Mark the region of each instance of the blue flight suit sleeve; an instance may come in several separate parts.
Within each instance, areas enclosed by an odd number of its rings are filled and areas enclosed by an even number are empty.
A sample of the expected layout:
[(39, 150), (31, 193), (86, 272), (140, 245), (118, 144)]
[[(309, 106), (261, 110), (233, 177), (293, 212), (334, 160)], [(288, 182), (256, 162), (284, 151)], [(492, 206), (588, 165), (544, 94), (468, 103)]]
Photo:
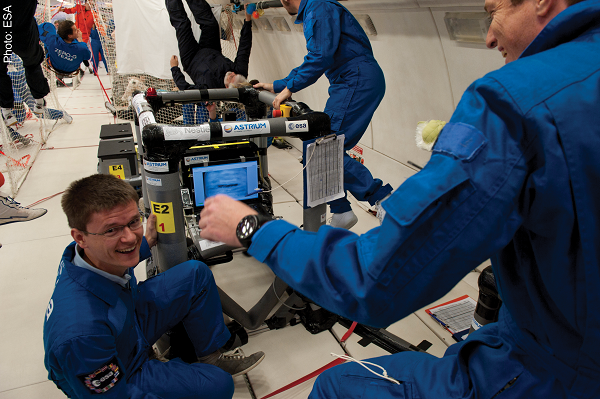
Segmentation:
[(384, 327), (404, 317), (444, 295), (470, 271), (508, 244), (521, 222), (517, 201), (526, 177), (527, 169), (519, 142), (524, 116), (508, 94), (492, 79), (483, 78), (474, 83), (464, 95), (453, 117), (440, 134), (431, 158), (426, 167), (399, 187), (383, 205), (387, 213), (382, 225), (360, 236), (346, 230), (323, 226), (316, 232), (305, 232), (283, 221), (269, 222), (258, 231), (249, 249), (250, 254), (269, 265), (275, 273), (293, 288), (330, 311), (365, 324)]
[(142, 242), (140, 248), (140, 262), (147, 259), (151, 256), (152, 256), (149, 245), (146, 239), (146, 237), (142, 237)]
[(76, 43), (77, 47), (77, 48), (83, 59), (84, 60), (89, 60), (91, 57), (91, 53), (86, 43), (80, 42), (76, 40), (74, 40), (71, 44)]
[(48, 37), (57, 35), (56, 29), (54, 25), (54, 24), (46, 22), (38, 25), (38, 29), (40, 40), (45, 44)]
[(286, 87), (293, 93), (297, 92), (315, 83), (333, 63), (334, 55), (339, 46), (341, 34), (341, 22), (343, 9), (326, 2), (310, 2), (304, 12), (305, 18), (303, 25), (304, 33), (307, 44), (307, 49), (308, 53), (304, 58), (303, 64), (296, 68), (284, 79), (275, 81), (274, 84), (274, 92), (280, 92)]

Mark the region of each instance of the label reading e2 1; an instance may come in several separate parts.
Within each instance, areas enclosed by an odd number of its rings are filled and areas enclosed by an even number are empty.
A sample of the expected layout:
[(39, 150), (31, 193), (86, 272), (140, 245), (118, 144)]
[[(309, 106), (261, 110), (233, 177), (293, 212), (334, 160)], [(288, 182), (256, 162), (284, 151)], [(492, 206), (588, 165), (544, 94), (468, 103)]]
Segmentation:
[(175, 226), (172, 202), (164, 203), (159, 203), (151, 201), (151, 207), (152, 213), (156, 214), (157, 218), (156, 226), (158, 233), (169, 234), (175, 233)]

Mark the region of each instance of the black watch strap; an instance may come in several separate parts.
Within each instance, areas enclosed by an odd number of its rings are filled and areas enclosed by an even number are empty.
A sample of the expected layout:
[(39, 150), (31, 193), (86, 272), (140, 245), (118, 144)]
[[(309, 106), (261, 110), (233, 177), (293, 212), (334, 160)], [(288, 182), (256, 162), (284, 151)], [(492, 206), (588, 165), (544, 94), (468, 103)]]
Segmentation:
[(249, 215), (241, 219), (237, 226), (236, 231), (236, 235), (243, 247), (248, 248), (252, 241), (252, 237), (261, 226), (267, 222), (275, 219), (269, 215), (257, 214)]

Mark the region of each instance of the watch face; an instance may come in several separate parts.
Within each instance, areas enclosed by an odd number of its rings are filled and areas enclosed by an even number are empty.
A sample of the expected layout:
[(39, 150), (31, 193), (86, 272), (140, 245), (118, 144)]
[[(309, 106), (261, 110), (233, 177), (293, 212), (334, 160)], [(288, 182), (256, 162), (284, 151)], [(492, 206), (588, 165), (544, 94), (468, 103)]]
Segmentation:
[(255, 232), (257, 228), (258, 222), (256, 215), (250, 215), (243, 218), (240, 222), (237, 227), (236, 234), (239, 240), (247, 239)]

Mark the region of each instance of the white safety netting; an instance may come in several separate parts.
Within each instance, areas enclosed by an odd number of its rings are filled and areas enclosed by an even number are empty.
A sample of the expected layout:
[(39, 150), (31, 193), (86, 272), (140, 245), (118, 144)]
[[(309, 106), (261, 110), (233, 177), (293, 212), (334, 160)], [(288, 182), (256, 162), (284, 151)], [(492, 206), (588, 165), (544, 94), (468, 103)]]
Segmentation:
[[(40, 150), (45, 144), (51, 132), (66, 123), (64, 111), (57, 98), (56, 89), (56, 76), (52, 71), (44, 67), (42, 68), (50, 86), (50, 93), (45, 97), (46, 103), (46, 113), (39, 115), (33, 113), (34, 100), (25, 79), (25, 73), (21, 59), (15, 54), (12, 54), (8, 67), (8, 73), (11, 79), (13, 89), (14, 101), (13, 113), (17, 119), (17, 123), (7, 127), (6, 121), (0, 117), (0, 172), (5, 176), (5, 184), (1, 187), (4, 194), (15, 196), (26, 177)], [(49, 0), (39, 0), (35, 16), (37, 23), (50, 22), (52, 14)]]
[[(171, 55), (179, 55), (174, 28), (170, 24), (168, 14), (163, 0), (131, 0), (112, 3), (106, 3), (95, 0), (90, 1), (111, 76), (112, 89), (110, 95), (112, 109), (120, 119), (134, 120), (134, 112), (130, 105), (132, 94), (135, 90), (145, 91), (148, 87), (170, 91), (177, 90), (171, 76), (169, 62)], [(233, 13), (229, 7), (216, 6), (214, 12), (221, 25), (222, 38), (221, 43), (223, 54), (233, 60), (237, 53), (241, 24), (234, 22), (244, 17)], [(162, 108), (156, 116), (157, 123), (195, 123), (202, 118), (206, 111), (202, 108), (192, 105)], [(234, 103), (220, 103), (219, 111), (235, 110), (239, 118), (244, 111), (242, 105)], [(193, 21), (192, 27), (197, 38), (201, 32)], [(189, 17), (194, 20), (188, 8)]]

